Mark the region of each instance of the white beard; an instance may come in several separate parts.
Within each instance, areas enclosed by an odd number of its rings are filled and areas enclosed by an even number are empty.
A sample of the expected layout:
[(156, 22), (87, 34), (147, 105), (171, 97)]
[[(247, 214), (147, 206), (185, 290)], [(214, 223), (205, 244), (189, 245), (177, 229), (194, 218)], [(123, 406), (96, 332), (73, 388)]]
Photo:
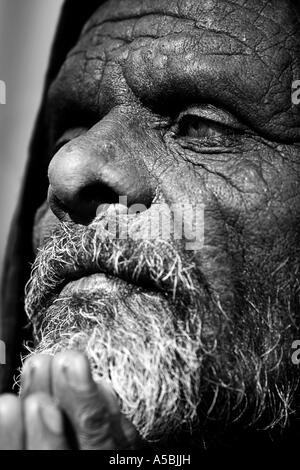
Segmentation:
[[(206, 435), (206, 421), (216, 422), (223, 427), (236, 420), (242, 426), (261, 426), (265, 428), (287, 424), (298, 380), (289, 358), (289, 344), (293, 334), (293, 325), (286, 309), (291, 295), (289, 289), (282, 291), (282, 299), (277, 298), (270, 285), (270, 295), (265, 292), (266, 280), (260, 277), (260, 266), (254, 266), (244, 283), (244, 289), (250, 300), (238, 310), (225, 306), (219, 296), (208, 295), (199, 281), (197, 269), (193, 271), (175, 247), (158, 241), (154, 244), (105, 240), (99, 229), (64, 226), (39, 253), (28, 288), (26, 300), (27, 313), (33, 324), (36, 341), (35, 353), (55, 353), (68, 349), (84, 351), (89, 358), (95, 380), (104, 379), (109, 382), (120, 399), (121, 410), (134, 424), (143, 438), (149, 441), (171, 439), (185, 431)], [(50, 298), (65, 277), (65, 270), (83, 268), (87, 263), (114, 275), (136, 272), (141, 277), (151, 280), (155, 290), (163, 288), (164, 294), (155, 294), (126, 283), (117, 281), (105, 294), (62, 295), (46, 306), (45, 299)], [(262, 290), (262, 297), (252, 294)], [(215, 277), (219, 275), (216, 268)]]
[(109, 383), (120, 399), (121, 410), (135, 426), (143, 438), (149, 441), (161, 439), (183, 430), (196, 427), (197, 409), (200, 399), (200, 376), (199, 339), (201, 332), (201, 323), (198, 315), (190, 322), (176, 320), (167, 303), (161, 296), (132, 291), (126, 296), (122, 291), (122, 298), (117, 293), (120, 287), (116, 286), (109, 297), (103, 298), (96, 296), (65, 297), (57, 299), (45, 314), (41, 339), (34, 353), (52, 354), (69, 349), (85, 352), (90, 360), (94, 380), (99, 383), (102, 378)]

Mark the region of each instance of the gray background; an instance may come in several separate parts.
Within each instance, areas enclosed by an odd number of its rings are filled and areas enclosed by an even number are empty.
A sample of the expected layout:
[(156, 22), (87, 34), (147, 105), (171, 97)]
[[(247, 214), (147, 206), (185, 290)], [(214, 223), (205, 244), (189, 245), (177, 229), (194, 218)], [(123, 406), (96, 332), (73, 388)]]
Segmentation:
[(21, 183), (28, 150), (28, 145), (42, 94), (43, 82), (48, 61), (50, 49), (53, 38), (62, 0), (0, 0), (0, 79), (6, 82), (7, 92), (6, 105), (0, 104), (0, 273), (2, 269), (2, 265), (9, 225), (16, 205)]

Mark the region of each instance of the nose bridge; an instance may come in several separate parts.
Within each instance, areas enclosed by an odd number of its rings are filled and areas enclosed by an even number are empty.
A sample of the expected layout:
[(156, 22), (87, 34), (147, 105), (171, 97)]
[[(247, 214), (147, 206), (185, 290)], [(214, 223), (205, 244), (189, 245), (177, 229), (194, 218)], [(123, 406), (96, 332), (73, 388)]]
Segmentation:
[(78, 220), (88, 219), (89, 220), (95, 216), (98, 205), (105, 203), (117, 203), (120, 196), (127, 196), (128, 204), (138, 203), (149, 206), (154, 196), (150, 181), (150, 176), (142, 158), (142, 152), (137, 152), (136, 132), (131, 138), (130, 134), (132, 130), (129, 117), (125, 114), (124, 110), (114, 110), (102, 120), (84, 134), (74, 139), (61, 148), (51, 161), (48, 173), (50, 185), (50, 207), (54, 200), (59, 201), (60, 206), (74, 218), (74, 212)]

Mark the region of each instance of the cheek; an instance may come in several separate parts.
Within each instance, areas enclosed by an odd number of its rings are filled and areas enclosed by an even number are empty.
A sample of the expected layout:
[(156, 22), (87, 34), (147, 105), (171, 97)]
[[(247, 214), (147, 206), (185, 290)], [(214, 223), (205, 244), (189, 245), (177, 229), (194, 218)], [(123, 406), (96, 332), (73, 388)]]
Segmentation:
[(52, 234), (59, 226), (59, 220), (52, 212), (49, 208), (48, 204), (46, 201), (38, 210), (36, 214), (34, 223), (33, 232), (33, 247), (35, 254), (38, 249), (42, 247)]
[(274, 222), (276, 218), (281, 217), (285, 214), (289, 217), (299, 211), (298, 197), (299, 193), (300, 172), (291, 163), (291, 151), (287, 151), (284, 156), (265, 147), (256, 147), (231, 156), (220, 164), (221, 157), (218, 162), (208, 162), (205, 179), (206, 183), (206, 190), (215, 197), (225, 217), (234, 224), (239, 224), (241, 228), (249, 222), (265, 223), (267, 218), (270, 223)]
[[(289, 148), (284, 155), (264, 149), (258, 149), (251, 152), (237, 154), (221, 159), (219, 155), (214, 163), (211, 156), (199, 171), (199, 184), (204, 181), (204, 189), (207, 201), (215, 204), (219, 222), (223, 219), (223, 236), (218, 238), (234, 253), (240, 252), (242, 257), (256, 253), (257, 260), (269, 257), (276, 251), (276, 259), (281, 259), (290, 248), (295, 246), (295, 240), (300, 234), (300, 187), (300, 168), (295, 164), (296, 154)], [(208, 222), (206, 216), (205, 223), (205, 229), (207, 233)], [(212, 226), (215, 232), (217, 220)]]
[(260, 168), (252, 163), (243, 161), (245, 162), (236, 162), (228, 168), (217, 169), (216, 171), (209, 171), (205, 176), (205, 190), (208, 200), (214, 201), (214, 203), (218, 208), (226, 224), (238, 230), (243, 230), (245, 226), (251, 219), (256, 218), (265, 211), (269, 204), (271, 197), (271, 193), (267, 183), (261, 175)]

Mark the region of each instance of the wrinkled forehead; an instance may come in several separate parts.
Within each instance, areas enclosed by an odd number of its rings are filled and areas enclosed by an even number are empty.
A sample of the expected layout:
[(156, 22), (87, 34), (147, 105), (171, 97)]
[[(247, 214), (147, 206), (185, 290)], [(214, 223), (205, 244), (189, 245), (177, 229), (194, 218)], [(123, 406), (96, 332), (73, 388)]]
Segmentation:
[[(149, 77), (149, 69), (155, 71), (157, 78), (167, 72), (167, 78), (180, 74), (178, 67), (178, 58), (189, 74), (193, 74), (193, 64), (198, 72), (199, 57), (204, 65), (206, 57), (211, 57), (208, 67), (215, 66), (218, 70), (218, 62), (223, 61), (221, 69), (232, 68), (241, 71), (241, 61), (245, 70), (244, 74), (256, 76), (262, 85), (269, 88), (273, 77), (281, 81), (281, 75), (289, 94), (291, 81), (299, 79), (300, 72), (300, 20), (296, 10), (300, 12), (300, 4), (296, 8), (294, 0), (108, 0), (94, 13), (85, 26), (74, 52), (89, 51), (86, 57), (90, 64), (93, 59), (122, 64), (124, 75), (128, 70), (130, 76), (133, 70), (139, 70), (141, 80), (143, 73)], [(252, 84), (247, 84), (250, 94), (258, 92), (257, 81), (253, 79)], [(176, 70), (172, 70), (173, 59), (176, 63)], [(261, 96), (267, 90), (261, 86)], [(163, 89), (162, 82), (154, 84)], [(261, 81), (262, 73), (267, 79)]]
[(108, 0), (97, 10), (87, 23), (83, 31), (85, 35), (90, 29), (104, 25), (108, 22), (124, 22), (128, 21), (127, 30), (137, 27), (147, 23), (148, 29), (152, 24), (152, 31), (156, 28), (160, 30), (166, 28), (171, 24), (177, 23), (179, 28), (183, 26), (187, 29), (195, 28), (202, 29), (215, 29), (220, 32), (224, 31), (228, 34), (233, 33), (234, 37), (238, 37), (240, 33), (243, 33), (244, 40), (257, 45), (267, 37), (274, 36), (279, 33), (288, 35), (293, 33), (299, 26), (300, 5), (297, 0), (176, 0)]
[(196, 101), (201, 96), (208, 100), (221, 102), (227, 108), (234, 107), (246, 121), (255, 121), (255, 125), (275, 138), (290, 139), (300, 139), (299, 110), (291, 109), (291, 95), (292, 83), (300, 77), (300, 22), (292, 0), (162, 0), (109, 0), (100, 7), (87, 22), (76, 46), (69, 54), (51, 94), (52, 100), (61, 103), (60, 108), (71, 107), (70, 103), (91, 109), (98, 107), (94, 112), (98, 115), (111, 107), (113, 103), (124, 103), (130, 95), (152, 107), (161, 102), (179, 102), (182, 96), (186, 100)]

